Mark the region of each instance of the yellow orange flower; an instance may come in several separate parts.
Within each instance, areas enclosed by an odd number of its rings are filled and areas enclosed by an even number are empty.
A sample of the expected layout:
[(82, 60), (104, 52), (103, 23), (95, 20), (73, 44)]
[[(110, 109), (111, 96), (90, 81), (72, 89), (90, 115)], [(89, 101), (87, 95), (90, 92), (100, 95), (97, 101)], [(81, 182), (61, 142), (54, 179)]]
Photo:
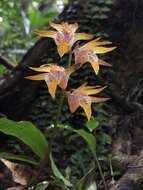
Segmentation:
[(46, 83), (48, 87), (49, 92), (54, 99), (57, 87), (58, 86), (64, 90), (65, 89), (66, 89), (70, 74), (73, 72), (72, 69), (73, 68), (66, 69), (63, 67), (57, 65), (49, 64), (49, 65), (37, 67), (36, 68), (32, 67), (29, 68), (35, 71), (42, 72), (44, 72), (43, 73), (30, 76), (25, 77), (26, 79), (33, 80), (45, 80)]
[(92, 103), (103, 102), (104, 102), (110, 99), (106, 98), (103, 98), (91, 96), (100, 93), (105, 87), (100, 88), (96, 86), (88, 86), (85, 84), (83, 84), (72, 92), (67, 92), (68, 103), (69, 105), (70, 110), (72, 113), (76, 111), (78, 107), (82, 107), (89, 121), (90, 119), (92, 114), (91, 105)]
[(98, 58), (97, 54), (101, 54), (106, 53), (111, 51), (116, 48), (114, 47), (104, 47), (103, 45), (111, 44), (111, 42), (104, 41), (100, 41), (100, 38), (98, 38), (96, 39), (91, 41), (82, 46), (81, 47), (77, 46), (74, 51), (75, 57), (75, 69), (77, 66), (77, 68), (81, 66), (85, 63), (89, 62), (92, 66), (96, 74), (98, 74), (99, 70), (99, 65), (110, 66), (112, 66), (111, 65), (102, 60)]
[(69, 24), (65, 22), (63, 22), (60, 24), (52, 23), (51, 21), (50, 26), (56, 30), (57, 31), (48, 31), (34, 30), (34, 34), (35, 33), (41, 36), (46, 37), (53, 38), (57, 46), (57, 49), (60, 56), (61, 57), (66, 53), (68, 53), (71, 49), (74, 43), (79, 40), (89, 40), (93, 38), (93, 35), (84, 33), (75, 33), (78, 28), (78, 24), (77, 23), (71, 24)]

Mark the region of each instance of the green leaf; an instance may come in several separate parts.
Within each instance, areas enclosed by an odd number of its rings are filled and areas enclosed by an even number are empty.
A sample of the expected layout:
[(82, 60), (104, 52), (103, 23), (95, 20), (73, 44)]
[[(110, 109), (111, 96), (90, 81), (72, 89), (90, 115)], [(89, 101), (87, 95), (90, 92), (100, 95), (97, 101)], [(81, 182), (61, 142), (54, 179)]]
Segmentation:
[(37, 165), (37, 162), (27, 156), (23, 155), (16, 155), (12, 153), (2, 152), (0, 152), (0, 158), (10, 159), (15, 160), (23, 161), (34, 165)]
[(37, 185), (35, 190), (45, 190), (47, 188), (45, 187), (41, 184), (39, 184)]
[(66, 129), (76, 133), (79, 135), (86, 141), (90, 148), (94, 156), (96, 153), (96, 140), (95, 136), (91, 133), (88, 132), (83, 129), (80, 129), (76, 130), (72, 129), (72, 127), (65, 125), (58, 125), (58, 127)]
[(87, 189), (88, 190), (97, 190), (96, 182), (94, 182), (91, 184), (90, 185)]
[(94, 130), (99, 126), (99, 122), (97, 121), (93, 118), (86, 123), (86, 127), (92, 132)]
[(95, 169), (90, 170), (85, 176), (84, 176), (80, 179), (76, 185), (76, 190), (97, 190), (97, 188), (96, 183), (94, 177), (95, 179)]
[(12, 135), (12, 136), (16, 137), (31, 148), (34, 153), (42, 159), (47, 151), (48, 149), (48, 143), (46, 139), (39, 129), (38, 129), (30, 122), (23, 121), (19, 122), (17, 122), (10, 120), (3, 118), (5, 119), (0, 119), (0, 131), (8, 135)]
[(68, 187), (72, 187), (72, 183), (71, 185), (70, 181), (67, 180), (62, 174), (57, 167), (52, 157), (52, 154), (50, 154), (51, 167), (53, 172), (55, 176), (56, 177), (61, 180), (62, 180), (65, 186)]
[(2, 65), (0, 65), (0, 76), (4, 76), (3, 75), (5, 71), (5, 67)]
[(93, 154), (95, 155), (96, 149), (96, 140), (95, 136), (88, 132), (83, 129), (78, 129), (80, 130), (72, 130), (75, 132), (79, 135), (84, 138), (84, 139), (88, 144)]

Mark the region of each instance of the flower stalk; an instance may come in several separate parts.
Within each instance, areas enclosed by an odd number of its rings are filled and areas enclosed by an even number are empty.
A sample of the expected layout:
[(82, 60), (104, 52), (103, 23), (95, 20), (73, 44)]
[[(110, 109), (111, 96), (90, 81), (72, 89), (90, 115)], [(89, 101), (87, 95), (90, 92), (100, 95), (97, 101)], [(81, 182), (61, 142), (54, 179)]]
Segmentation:
[[(56, 116), (54, 123), (54, 126), (56, 129), (59, 122), (61, 116), (63, 104), (64, 103), (64, 99), (65, 95), (64, 96), (64, 92), (63, 90), (59, 100), (58, 110)], [(69, 54), (68, 62), (67, 67), (68, 65), (67, 69), (69, 69), (71, 67), (72, 59), (72, 51), (70, 51)]]
[(96, 162), (99, 172), (103, 182), (104, 188), (106, 190), (108, 190), (107, 187), (105, 179), (104, 174), (102, 170), (102, 168), (99, 161), (96, 153), (94, 154), (94, 158)]
[(57, 128), (58, 123), (59, 125), (60, 116), (61, 118), (62, 109), (64, 100), (64, 96), (62, 93), (59, 99), (59, 103), (57, 112), (56, 117), (54, 123), (54, 128)]

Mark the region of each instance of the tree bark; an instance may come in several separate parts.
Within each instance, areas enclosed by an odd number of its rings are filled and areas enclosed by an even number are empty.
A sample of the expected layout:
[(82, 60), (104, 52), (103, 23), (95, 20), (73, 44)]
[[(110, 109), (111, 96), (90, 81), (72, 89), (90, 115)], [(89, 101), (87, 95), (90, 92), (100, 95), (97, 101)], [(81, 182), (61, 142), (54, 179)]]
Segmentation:
[(142, 164), (143, 156), (142, 152), (143, 146), (143, 89), (142, 77), (143, 75), (143, 53), (142, 55), (143, 47), (142, 43), (143, 23), (142, 19), (143, 17), (142, 11), (143, 5), (143, 1), (139, 0), (135, 1), (133, 0), (127, 1), (123, 0), (119, 0), (114, 2), (114, 6), (104, 27), (109, 35), (111, 36), (112, 41), (117, 44), (117, 51), (113, 55), (112, 59), (114, 62), (113, 75), (111, 75), (110, 79), (112, 82), (112, 105), (110, 109), (112, 116), (110, 120), (110, 125), (112, 133), (113, 142), (112, 151), (113, 154), (119, 157), (119, 160), (114, 163), (116, 167), (120, 170), (123, 175), (111, 189), (114, 190), (131, 190), (142, 189), (141, 184), (143, 181), (143, 169)]

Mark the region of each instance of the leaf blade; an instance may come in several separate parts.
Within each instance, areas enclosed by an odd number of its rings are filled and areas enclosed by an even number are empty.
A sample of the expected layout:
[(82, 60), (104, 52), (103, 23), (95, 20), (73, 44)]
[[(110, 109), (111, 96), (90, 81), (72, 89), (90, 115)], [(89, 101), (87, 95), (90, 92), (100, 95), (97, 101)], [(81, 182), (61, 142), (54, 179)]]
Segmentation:
[(56, 177), (61, 180), (63, 181), (64, 185), (68, 187), (72, 187), (72, 183), (71, 185), (70, 181), (67, 180), (62, 174), (57, 167), (52, 157), (52, 154), (50, 154), (49, 158), (50, 156), (51, 166), (51, 167), (55, 176)]
[(96, 139), (92, 134), (88, 132), (83, 129), (78, 129), (80, 130), (72, 130), (75, 132), (79, 135), (86, 141), (90, 148), (93, 154), (95, 155), (96, 149)]
[(0, 119), (0, 131), (8, 135), (11, 135), (21, 140), (24, 144), (28, 145), (31, 149), (38, 157), (43, 158), (48, 149), (48, 143), (46, 139), (40, 130), (35, 127), (31, 122), (24, 121), (20, 122), (17, 122), (10, 120), (3, 118), (5, 119)]
[(97, 190), (96, 182), (95, 181), (95, 168), (93, 169), (88, 172), (77, 182), (76, 186), (76, 190)]
[(8, 159), (13, 160), (23, 161), (34, 165), (37, 165), (37, 162), (36, 161), (32, 159), (27, 156), (23, 155), (17, 155), (12, 153), (4, 152), (0, 152), (0, 158)]

